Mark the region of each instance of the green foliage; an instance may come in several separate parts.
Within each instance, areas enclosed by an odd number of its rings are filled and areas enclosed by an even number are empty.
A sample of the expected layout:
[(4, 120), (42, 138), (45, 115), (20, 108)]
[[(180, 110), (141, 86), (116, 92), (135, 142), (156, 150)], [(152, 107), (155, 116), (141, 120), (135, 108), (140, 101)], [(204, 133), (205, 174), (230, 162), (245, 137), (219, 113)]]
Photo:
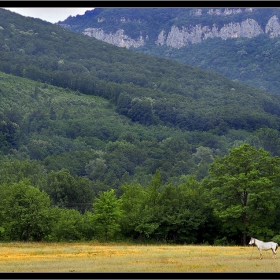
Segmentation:
[(122, 213), (121, 208), (121, 200), (118, 200), (113, 189), (99, 194), (99, 198), (95, 198), (93, 206), (93, 217), (95, 232), (96, 236), (102, 240), (107, 241), (112, 239), (116, 240), (117, 235), (120, 231), (120, 224), (119, 224)]
[(223, 236), (225, 237), (215, 239), (214, 242), (214, 244), (212, 245), (217, 246), (221, 246), (232, 245), (236, 245), (232, 242), (229, 242), (227, 237)]
[(83, 239), (83, 217), (81, 213), (74, 209), (63, 209), (56, 207), (49, 209), (52, 217), (52, 224), (51, 230), (48, 235), (45, 236), (44, 240), (47, 241), (57, 242), (64, 241), (78, 241)]
[(207, 241), (212, 243), (211, 236), (212, 229), (206, 223), (212, 219), (212, 210), (207, 204), (207, 198), (199, 183), (193, 175), (186, 178), (185, 182), (176, 187), (169, 185), (168, 184), (160, 194), (161, 208), (161, 224), (157, 232), (158, 237), (167, 241), (177, 243), (194, 243)]
[[(122, 201), (122, 207), (124, 214), (121, 223), (123, 233), (128, 237), (133, 238), (137, 238), (141, 240), (157, 240), (162, 242), (183, 243), (212, 242), (211, 236), (214, 226), (211, 208), (206, 204), (206, 197), (198, 182), (194, 176), (186, 178), (185, 182), (176, 187), (170, 184), (165, 186), (162, 184), (159, 171), (156, 171), (150, 184), (145, 188), (139, 185), (135, 186), (129, 185), (122, 186), (124, 192), (121, 197)], [(211, 221), (212, 227), (207, 224)]]
[(262, 236), (272, 236), (274, 232), (270, 229), (274, 222), (276, 206), (279, 197), (279, 191), (277, 187), (277, 180), (279, 180), (279, 157), (271, 157), (267, 151), (253, 147), (248, 144), (245, 144), (231, 149), (229, 155), (222, 157), (216, 157), (214, 161), (210, 166), (208, 178), (204, 180), (204, 184), (210, 190), (211, 196), (211, 203), (215, 210), (216, 215), (222, 219), (225, 230), (228, 234), (237, 235), (242, 235), (242, 243), (246, 244), (246, 234)]
[(260, 129), (254, 132), (248, 139), (249, 144), (253, 145), (256, 147), (260, 148), (260, 147), (269, 152), (274, 156), (279, 156), (279, 148), (280, 142), (279, 137), (280, 139), (279, 131), (274, 129), (266, 128), (260, 128)]
[(145, 201), (147, 195), (144, 189), (140, 184), (135, 186), (127, 184), (125, 184), (121, 187), (123, 192), (121, 197), (122, 201), (121, 208), (123, 212), (123, 215), (120, 223), (123, 235), (132, 238), (136, 237), (135, 230), (139, 222), (140, 217), (143, 216), (142, 209), (143, 201)]
[[(204, 141), (206, 145), (213, 144), (209, 142), (205, 142), (211, 134), (183, 131), (158, 125), (147, 127), (130, 122), (127, 118), (117, 115), (104, 99), (92, 96), (88, 96), (69, 91), (24, 79), (19, 79), (13, 76), (2, 74), (3, 87), (11, 88), (10, 94), (0, 99), (4, 109), (11, 107), (18, 108), (18, 112), (22, 117), (20, 123), (21, 136), (20, 146), (16, 149), (4, 149), (0, 151), (11, 156), (3, 158), (3, 163), (11, 158), (20, 161), (29, 160), (32, 164), (20, 167), (10, 166), (14, 170), (0, 171), (2, 180), (13, 180), (23, 174), (31, 180), (32, 184), (41, 185), (45, 183), (38, 183), (36, 177), (44, 178), (42, 173), (53, 171), (57, 172), (64, 168), (70, 171), (71, 176), (84, 176), (88, 178), (96, 185), (98, 181), (112, 188), (118, 188), (123, 183), (132, 181), (134, 179), (148, 182), (142, 174), (148, 175), (154, 173), (157, 168), (161, 168), (164, 172), (164, 181), (172, 177), (177, 178), (182, 175), (191, 173), (194, 167), (194, 159), (192, 155), (192, 149)], [(50, 108), (54, 108), (56, 115), (56, 119), (51, 121)], [(37, 88), (37, 98), (31, 97), (35, 88)], [(34, 106), (40, 109), (34, 112)], [(16, 115), (8, 117), (17, 119)], [(226, 151), (226, 147), (222, 148)], [(102, 167), (99, 163), (103, 163)]]
[[(253, 38), (242, 38), (226, 40), (218, 39), (208, 39), (198, 44), (193, 44), (178, 50), (168, 51), (173, 53), (168, 57), (163, 53), (151, 53), (151, 54), (173, 59), (177, 61), (198, 67), (205, 70), (214, 71), (240, 83), (242, 83), (274, 93), (279, 94), (279, 81), (278, 83), (279, 73), (275, 65), (276, 62), (279, 58), (279, 51), (277, 47), (279, 43), (278, 37), (273, 39), (264, 34)], [(277, 110), (271, 103), (270, 107), (267, 103), (266, 110), (275, 112)], [(207, 56), (205, 56), (205, 50), (207, 50)], [(258, 22), (263, 18), (259, 17)]]
[(67, 169), (63, 169), (57, 172), (51, 171), (47, 176), (47, 182), (46, 186), (44, 190), (49, 194), (51, 201), (52, 205), (61, 207), (72, 208), (83, 212), (86, 210), (91, 208), (91, 204), (93, 200), (93, 190), (92, 190), (88, 179), (79, 177), (75, 178), (71, 176), (69, 171)]
[(27, 179), (29, 180), (31, 185), (34, 186), (41, 188), (45, 185), (46, 177), (46, 170), (43, 165), (42, 166), (39, 162), (26, 160), (24, 161), (16, 160), (12, 160), (14, 161), (3, 161), (0, 165), (0, 184), (6, 183), (8, 184), (17, 183), (21, 181), (22, 180)]
[(276, 235), (271, 239), (274, 243), (275, 242), (279, 244), (280, 244), (280, 235)]
[(17, 183), (14, 183), (10, 185), (6, 184), (1, 185), (1, 200), (0, 208), (2, 225), (5, 230), (1, 237), (5, 240), (12, 241), (10, 240), (41, 241), (45, 235), (51, 231), (51, 218), (49, 210), (50, 200), (46, 193), (42, 192), (38, 189), (30, 185), (26, 179)]

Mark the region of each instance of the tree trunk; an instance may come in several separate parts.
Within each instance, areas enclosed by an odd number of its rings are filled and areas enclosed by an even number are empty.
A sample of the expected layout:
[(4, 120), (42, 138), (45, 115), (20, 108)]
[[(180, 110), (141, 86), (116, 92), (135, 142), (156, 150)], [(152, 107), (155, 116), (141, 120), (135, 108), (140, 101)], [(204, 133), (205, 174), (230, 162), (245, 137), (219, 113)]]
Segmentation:
[(243, 232), (242, 237), (242, 245), (245, 246), (246, 246), (246, 232)]
[[(246, 241), (247, 225), (247, 216), (246, 209), (242, 214), (242, 221), (244, 225), (244, 231), (242, 235), (242, 245), (245, 246), (246, 246)], [(246, 207), (248, 203), (248, 192), (245, 190), (244, 189), (243, 196), (243, 207)]]

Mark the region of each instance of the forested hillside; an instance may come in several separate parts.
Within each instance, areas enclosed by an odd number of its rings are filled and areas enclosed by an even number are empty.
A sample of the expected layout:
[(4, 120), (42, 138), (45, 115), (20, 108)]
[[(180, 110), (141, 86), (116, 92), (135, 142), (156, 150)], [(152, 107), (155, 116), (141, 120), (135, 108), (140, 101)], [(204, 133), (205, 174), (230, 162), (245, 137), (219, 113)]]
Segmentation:
[[(229, 233), (227, 227), (230, 223), (217, 215), (216, 206), (211, 203), (212, 199), (213, 180), (222, 180), (210, 165), (217, 157), (224, 158), (234, 146), (240, 154), (250, 152), (257, 161), (261, 159), (260, 165), (249, 162), (255, 185), (248, 185), (252, 192), (268, 185), (264, 198), (273, 190), (274, 198), (278, 198), (277, 179), (278, 157), (280, 153), (279, 131), (280, 111), (280, 96), (234, 82), (220, 75), (165, 59), (152, 57), (116, 47), (81, 34), (76, 34), (61, 27), (40, 20), (28, 18), (0, 9), (0, 190), (3, 194), (0, 198), (0, 240), (46, 240), (51, 241), (100, 239), (105, 240), (134, 240), (183, 243), (239, 243), (243, 224), (230, 231), (229, 240), (222, 239)], [(272, 237), (279, 233), (277, 221), (279, 207), (276, 200), (271, 207), (264, 202), (261, 217), (270, 211), (273, 215), (258, 232), (264, 236), (269, 228), (267, 236)], [(258, 225), (253, 221), (246, 233), (251, 233)], [(256, 197), (255, 203), (263, 202), (262, 198)], [(231, 174), (234, 180), (245, 181)], [(244, 143), (252, 144), (252, 150), (247, 147)]]
[(132, 50), (154, 56), (166, 58), (197, 67), (219, 73), (233, 80), (271, 92), (279, 94), (279, 78), (280, 73), (278, 62), (280, 58), (279, 45), (279, 27), (280, 9), (276, 7), (272, 8), (212, 8), (110, 8), (104, 9), (98, 8), (75, 17), (70, 17), (59, 23), (64, 27), (73, 31), (83, 33), (117, 45), (123, 44)]
[(5, 72), (62, 87), (80, 91), (85, 94), (98, 95), (110, 100), (111, 104), (116, 106), (116, 111), (144, 125), (161, 124), (188, 130), (208, 131), (222, 125), (228, 128), (254, 130), (264, 126), (278, 128), (279, 104), (280, 97), (259, 90), (241, 85), (214, 73), (202, 71), (197, 68), (181, 64), (165, 59), (155, 58), (116, 47), (83, 35), (70, 32), (49, 23), (17, 16), (5, 10), (1, 10), (1, 61), (0, 70)]
[(130, 48), (137, 52), (143, 52), (153, 56), (163, 57), (191, 65), (207, 70), (219, 73), (235, 81), (268, 91), (276, 94), (280, 94), (279, 87), (280, 74), (279, 67), (280, 54), (279, 50), (280, 38), (269, 38), (268, 35), (263, 34), (253, 38), (244, 38), (224, 40), (219, 38), (206, 40), (198, 44), (193, 44), (178, 50), (169, 48), (165, 46), (160, 48), (153, 47), (148, 50), (146, 47)]

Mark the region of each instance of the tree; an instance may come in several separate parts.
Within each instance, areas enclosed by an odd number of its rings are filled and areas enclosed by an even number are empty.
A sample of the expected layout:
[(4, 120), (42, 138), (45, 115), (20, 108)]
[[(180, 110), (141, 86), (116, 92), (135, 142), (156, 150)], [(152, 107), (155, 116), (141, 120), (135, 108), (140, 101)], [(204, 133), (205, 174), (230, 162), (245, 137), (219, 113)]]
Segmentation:
[(93, 218), (97, 235), (102, 239), (106, 241), (115, 236), (120, 230), (120, 219), (122, 214), (121, 207), (121, 200), (117, 198), (113, 189), (105, 192), (100, 193), (99, 198), (96, 198), (93, 204), (93, 210), (94, 216)]
[(56, 207), (52, 207), (50, 211), (52, 217), (51, 232), (46, 236), (45, 240), (50, 241), (68, 241), (80, 240), (84, 237), (82, 231), (84, 225), (83, 220), (83, 216), (78, 210), (74, 209), (63, 209)]
[[(280, 142), (279, 138), (280, 134), (278, 130), (265, 127), (267, 128), (261, 128), (253, 133), (252, 134), (249, 138), (248, 140), (251, 141), (248, 143), (252, 142), (256, 145), (253, 146), (261, 147), (267, 151), (268, 151), (274, 156), (279, 156), (280, 154)], [(256, 140), (254, 139), (257, 138)]]
[(161, 193), (160, 196), (160, 202), (162, 215), (161, 216), (160, 225), (157, 231), (157, 235), (162, 237), (162, 239), (176, 243), (193, 243), (207, 241), (211, 241), (208, 235), (212, 229), (207, 224), (211, 218), (211, 209), (207, 206), (206, 199), (203, 190), (193, 174), (192, 176), (186, 176), (185, 182), (177, 186), (167, 185)]
[(233, 148), (224, 158), (216, 157), (214, 161), (210, 166), (209, 176), (202, 182), (209, 188), (213, 206), (216, 214), (223, 222), (227, 233), (237, 235), (241, 234), (241, 243), (245, 246), (247, 234), (266, 238), (267, 234), (270, 238), (273, 234), (271, 227), (274, 221), (274, 217), (273, 213), (276, 207), (276, 203), (280, 196), (279, 190), (276, 185), (280, 169), (279, 164), (280, 160), (279, 157), (273, 157), (266, 151), (262, 148), (258, 149), (247, 144), (244, 144), (239, 147)]
[(152, 100), (145, 99), (143, 100), (139, 98), (134, 98), (131, 103), (131, 107), (129, 111), (128, 110), (128, 115), (131, 119), (133, 121), (137, 121), (142, 124), (145, 125), (150, 125), (154, 123), (153, 119), (152, 104)]
[(121, 210), (122, 208), (123, 213), (121, 221), (121, 227), (123, 234), (130, 237), (134, 237), (136, 233), (135, 228), (137, 227), (140, 220), (143, 215), (142, 206), (146, 200), (147, 194), (143, 187), (139, 184), (135, 185), (125, 184), (120, 188), (124, 191), (121, 197), (122, 201)]
[(178, 186), (174, 186), (171, 184), (164, 186), (162, 182), (159, 170), (156, 171), (149, 185), (145, 188), (138, 184), (134, 186), (126, 184), (122, 186), (124, 192), (121, 197), (122, 201), (123, 216), (121, 222), (122, 229), (124, 234), (132, 238), (144, 238), (165, 241), (165, 242), (184, 243), (206, 242), (211, 242), (211, 236), (215, 230), (212, 217), (212, 208), (208, 207), (207, 198), (200, 184), (194, 176), (186, 176), (184, 182)]
[(57, 172), (51, 171), (47, 176), (47, 185), (44, 190), (49, 194), (52, 204), (56, 206), (68, 208), (73, 208), (83, 212), (91, 207), (92, 202), (94, 193), (90, 185), (90, 181), (86, 178), (78, 177), (74, 178), (67, 169), (64, 168)]
[(50, 232), (51, 219), (49, 210), (50, 204), (50, 199), (46, 193), (30, 185), (28, 180), (23, 180), (19, 182), (11, 185), (3, 184), (0, 189), (2, 190), (1, 195), (0, 213), (2, 214), (4, 233), (6, 239), (10, 240), (27, 241), (31, 240), (38, 241), (42, 240), (44, 236)]
[[(162, 214), (159, 201), (160, 195), (160, 189), (163, 184), (161, 178), (160, 171), (157, 169), (151, 181), (147, 187), (141, 189), (141, 186), (137, 186), (133, 189), (129, 187), (124, 188), (125, 192), (123, 196), (122, 195), (125, 216), (123, 219), (133, 220), (130, 225), (130, 230), (133, 227), (134, 232), (137, 233), (139, 238), (142, 239), (142, 237), (147, 238), (153, 238), (155, 233), (159, 226)], [(131, 198), (131, 203), (127, 202), (130, 200)]]
[(16, 183), (24, 179), (28, 179), (29, 180), (31, 185), (33, 186), (43, 188), (41, 187), (45, 185), (46, 177), (46, 169), (41, 164), (36, 161), (29, 161), (27, 160), (23, 161), (17, 160), (14, 160), (10, 161), (4, 161), (4, 162), (0, 164), (0, 184), (5, 183), (9, 184)]
[(211, 148), (207, 147), (199, 146), (200, 147), (196, 148), (196, 152), (192, 155), (195, 162), (197, 164), (196, 169), (197, 178), (199, 179), (203, 178), (208, 175), (208, 171), (210, 163), (213, 161), (213, 151)]

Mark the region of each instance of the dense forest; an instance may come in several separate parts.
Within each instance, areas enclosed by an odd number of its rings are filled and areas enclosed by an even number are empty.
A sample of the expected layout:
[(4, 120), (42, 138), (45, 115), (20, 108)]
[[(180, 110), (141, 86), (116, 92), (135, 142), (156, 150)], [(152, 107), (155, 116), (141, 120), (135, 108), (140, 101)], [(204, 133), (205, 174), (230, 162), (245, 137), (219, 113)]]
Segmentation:
[(76, 32), (83, 32), (87, 28), (99, 28), (108, 34), (114, 34), (117, 30), (124, 29), (124, 34), (133, 39), (138, 39), (140, 35), (144, 38), (149, 38), (143, 46), (134, 47), (130, 47), (131, 50), (153, 56), (166, 58), (207, 70), (219, 73), (233, 80), (271, 92), (279, 94), (279, 67), (278, 62), (280, 58), (279, 43), (279, 37), (274, 35), (272, 39), (269, 34), (261, 34), (255, 37), (249, 38), (244, 37), (223, 39), (219, 38), (208, 38), (197, 43), (190, 43), (186, 46), (179, 48), (174, 48), (164, 45), (157, 45), (158, 36), (163, 29), (167, 34), (173, 25), (181, 29), (183, 25), (186, 28), (197, 26), (212, 28), (214, 26), (219, 30), (225, 25), (231, 23), (238, 24), (248, 19), (256, 21), (263, 30), (266, 31), (266, 25), (273, 16), (280, 18), (280, 9), (276, 7), (271, 8), (255, 8), (250, 12), (246, 12), (246, 8), (235, 8), (235, 13), (222, 15), (227, 10), (232, 10), (232, 8), (220, 8), (221, 12), (219, 16), (214, 13), (218, 8), (212, 8), (213, 14), (209, 13), (209, 8), (200, 8), (199, 16), (195, 13), (199, 8), (97, 8), (91, 11), (87, 11), (84, 15), (72, 16), (59, 23), (66, 28)]
[[(219, 38), (203, 41), (198, 44), (191, 44), (187, 47), (183, 47), (179, 50), (164, 46), (147, 48), (148, 47), (130, 48), (137, 52), (143, 52), (150, 55), (167, 58), (198, 67), (207, 70), (219, 73), (235, 81), (268, 91), (276, 94), (280, 94), (279, 87), (279, 82), (280, 76), (279, 67), (280, 53), (278, 48), (280, 41), (278, 37), (271, 39), (267, 34), (262, 34), (254, 38), (243, 38), (224, 40)], [(207, 51), (207, 56), (204, 55)]]
[[(41, 20), (28, 18), (0, 9), (0, 187), (2, 195), (0, 199), (0, 240), (53, 241), (80, 240), (137, 240), (143, 242), (202, 243), (216, 244), (243, 243), (245, 234), (250, 234), (257, 230), (260, 238), (278, 238), (278, 199), (269, 206), (259, 195), (260, 191), (278, 197), (278, 157), (280, 153), (279, 137), (280, 97), (230, 80), (220, 75), (165, 59), (152, 57), (116, 47), (81, 34), (77, 34)], [(252, 174), (252, 183), (246, 185), (246, 190), (251, 196), (250, 207), (236, 206), (231, 210), (223, 210), (220, 204), (215, 202), (218, 197), (216, 187), (220, 184), (221, 193), (228, 193), (217, 171), (226, 161), (230, 151), (236, 152), (232, 159), (248, 157), (248, 169), (243, 172)], [(231, 221), (223, 211), (234, 211), (237, 221), (247, 210), (249, 217), (257, 205), (262, 205), (257, 214), (261, 217), (270, 211), (272, 218), (259, 227), (253, 219), (249, 224), (241, 223), (229, 231)], [(238, 173), (227, 173), (233, 185), (245, 184), (244, 178)], [(237, 203), (236, 199), (233, 194), (232, 202)]]

